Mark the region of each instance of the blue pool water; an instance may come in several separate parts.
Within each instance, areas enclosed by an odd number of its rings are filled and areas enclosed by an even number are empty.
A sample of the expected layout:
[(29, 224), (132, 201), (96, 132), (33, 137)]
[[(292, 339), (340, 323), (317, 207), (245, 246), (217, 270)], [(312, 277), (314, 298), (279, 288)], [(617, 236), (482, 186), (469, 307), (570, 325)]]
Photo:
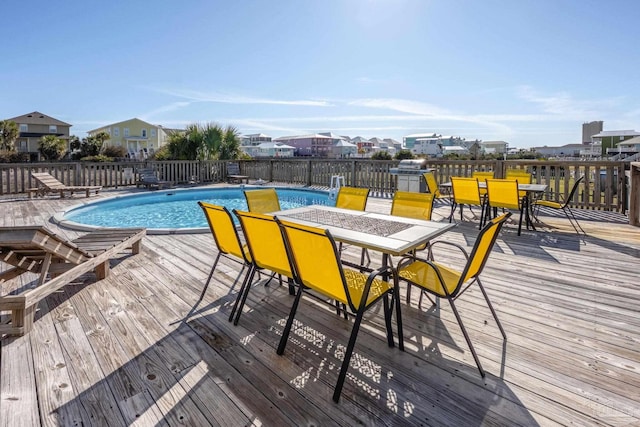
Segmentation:
[[(201, 189), (171, 190), (126, 196), (91, 203), (66, 211), (60, 220), (73, 228), (73, 223), (103, 227), (145, 227), (149, 229), (184, 229), (209, 228), (202, 210), (196, 202), (201, 201), (224, 206), (229, 209), (248, 210), (241, 188), (219, 188), (217, 189)], [(334, 201), (329, 198), (328, 192), (300, 189), (276, 188), (282, 210), (313, 204), (333, 205)]]

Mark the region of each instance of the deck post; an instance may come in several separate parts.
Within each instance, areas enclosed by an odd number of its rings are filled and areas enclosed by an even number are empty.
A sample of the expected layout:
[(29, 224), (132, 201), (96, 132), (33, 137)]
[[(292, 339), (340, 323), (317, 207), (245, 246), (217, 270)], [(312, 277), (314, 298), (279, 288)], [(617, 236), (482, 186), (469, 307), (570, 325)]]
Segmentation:
[(631, 225), (636, 226), (640, 226), (640, 162), (632, 162), (630, 166), (630, 183), (629, 220)]

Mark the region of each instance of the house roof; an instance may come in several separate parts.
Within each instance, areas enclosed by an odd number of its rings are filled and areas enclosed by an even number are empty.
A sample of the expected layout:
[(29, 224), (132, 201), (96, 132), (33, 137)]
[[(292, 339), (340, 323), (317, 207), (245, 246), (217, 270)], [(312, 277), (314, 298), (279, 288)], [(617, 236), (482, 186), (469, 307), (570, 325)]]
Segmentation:
[(46, 115), (35, 110), (34, 112), (8, 119), (7, 120), (15, 122), (19, 124), (32, 124), (45, 125), (68, 126), (73, 126), (70, 124)]
[(285, 144), (273, 142), (263, 142), (256, 146), (260, 149), (294, 149), (297, 147), (295, 147)]
[(637, 136), (619, 143), (618, 142), (618, 146), (622, 145), (626, 146), (627, 145), (632, 146), (630, 145), (635, 145), (640, 144), (640, 136)]
[(357, 147), (357, 145), (341, 139), (335, 143), (334, 146), (337, 147)]
[(597, 134), (592, 136), (592, 138), (612, 137), (613, 136), (640, 136), (640, 132), (633, 130), (617, 130), (613, 131), (603, 131)]
[[(136, 118), (132, 118), (130, 119), (124, 120), (119, 122), (108, 124), (106, 124), (98, 128), (88, 131), (87, 133), (91, 134), (92, 133), (108, 127), (117, 126), (118, 126), (124, 123), (134, 121), (138, 121), (142, 123), (151, 127), (156, 127), (161, 128), (161, 126), (155, 125), (152, 124), (140, 119)], [(167, 130), (164, 127), (163, 130)]]
[(273, 141), (284, 141), (288, 140), (305, 139), (313, 138), (320, 139), (331, 139), (333, 138), (324, 135), (318, 134), (308, 134), (308, 135), (286, 136), (275, 138), (274, 137)]

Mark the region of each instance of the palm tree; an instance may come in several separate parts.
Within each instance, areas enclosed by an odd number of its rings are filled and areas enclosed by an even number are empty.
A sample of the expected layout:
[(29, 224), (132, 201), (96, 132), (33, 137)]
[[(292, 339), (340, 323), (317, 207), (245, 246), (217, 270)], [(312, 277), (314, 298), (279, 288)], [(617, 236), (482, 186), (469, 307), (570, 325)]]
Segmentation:
[(219, 152), (218, 159), (223, 160), (230, 160), (237, 159), (241, 156), (240, 143), (240, 137), (237, 128), (228, 125), (224, 132)]
[(63, 156), (66, 151), (66, 141), (54, 135), (46, 135), (41, 138), (38, 144), (38, 149), (44, 158), (48, 160), (59, 160)]
[(4, 120), (0, 122), (0, 150), (13, 151), (15, 150), (15, 142), (19, 136), (19, 132), (18, 125), (14, 121)]

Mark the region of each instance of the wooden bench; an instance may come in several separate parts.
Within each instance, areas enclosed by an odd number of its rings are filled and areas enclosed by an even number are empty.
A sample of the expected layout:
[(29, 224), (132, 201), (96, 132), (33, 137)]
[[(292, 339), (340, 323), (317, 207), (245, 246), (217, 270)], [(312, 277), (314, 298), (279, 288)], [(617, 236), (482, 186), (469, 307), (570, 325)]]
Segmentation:
[(241, 175), (239, 164), (234, 162), (228, 162), (227, 165), (227, 181), (230, 183), (240, 183), (240, 185), (243, 181), (248, 184), (249, 180), (249, 176)]
[[(0, 311), (10, 311), (9, 323), (4, 324), (0, 323), (0, 334), (21, 335), (29, 332), (32, 326), (38, 302), (82, 275), (93, 270), (98, 280), (105, 278), (110, 274), (110, 259), (130, 247), (134, 255), (140, 252), (142, 239), (146, 234), (145, 229), (105, 229), (93, 231), (71, 242), (53, 233), (44, 226), (24, 226), (22, 227), (0, 227), (0, 260), (10, 266), (0, 273)], [(21, 276), (26, 273), (38, 275), (36, 280), (30, 280)]]

